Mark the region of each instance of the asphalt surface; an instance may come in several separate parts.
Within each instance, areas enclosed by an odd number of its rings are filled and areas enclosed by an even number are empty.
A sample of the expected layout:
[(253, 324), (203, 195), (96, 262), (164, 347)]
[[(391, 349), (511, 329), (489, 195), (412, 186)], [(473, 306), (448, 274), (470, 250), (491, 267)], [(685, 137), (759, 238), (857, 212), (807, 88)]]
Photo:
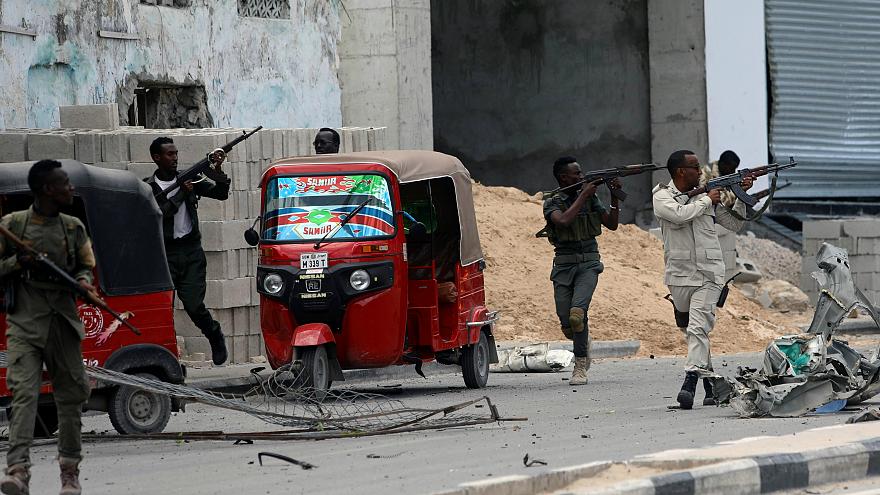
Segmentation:
[[(488, 394), (504, 417), (528, 417), (528, 421), (374, 437), (315, 441), (257, 442), (252, 445), (234, 445), (230, 442), (125, 441), (87, 443), (82, 471), (84, 491), (91, 494), (147, 493), (180, 494), (246, 493), (253, 494), (334, 494), (429, 493), (456, 487), (459, 483), (512, 474), (532, 474), (544, 470), (599, 460), (625, 460), (641, 454), (676, 448), (692, 448), (745, 437), (786, 434), (821, 426), (844, 423), (850, 412), (791, 419), (738, 419), (730, 408), (700, 406), (691, 411), (669, 409), (681, 384), (683, 359), (604, 360), (593, 364), (588, 386), (573, 388), (564, 380), (570, 374), (491, 374), (488, 388), (476, 391), (466, 389), (459, 374), (355, 386), (358, 391), (383, 393), (414, 407), (442, 407)], [(246, 414), (191, 404), (186, 413), (173, 416), (166, 431), (221, 430), (235, 432), (273, 429)], [(40, 446), (33, 450), (32, 493), (52, 493), (59, 488), (54, 446)], [(716, 356), (717, 371), (733, 375), (737, 365), (758, 365), (760, 355)], [(259, 451), (280, 453), (318, 466), (309, 470), (269, 458), (262, 467), (256, 462)], [(84, 417), (84, 429), (114, 435), (107, 416)], [(547, 466), (523, 467), (524, 455), (545, 461)]]

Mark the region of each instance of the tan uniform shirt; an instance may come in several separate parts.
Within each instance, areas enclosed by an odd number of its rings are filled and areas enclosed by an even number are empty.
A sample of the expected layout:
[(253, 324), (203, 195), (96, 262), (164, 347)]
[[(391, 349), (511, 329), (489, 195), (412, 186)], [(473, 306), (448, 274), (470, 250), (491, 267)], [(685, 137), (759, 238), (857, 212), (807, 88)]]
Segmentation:
[[(666, 266), (664, 283), (669, 286), (701, 286), (705, 275), (719, 285), (724, 283), (725, 268), (722, 251), (715, 228), (716, 222), (733, 231), (737, 231), (744, 225), (723, 208), (715, 208), (706, 193), (691, 198), (681, 197), (676, 199), (675, 195), (680, 193), (671, 180), (667, 185), (658, 184), (653, 190), (653, 209), (661, 228), (661, 234), (664, 245), (664, 258)], [(741, 214), (745, 215), (745, 205), (737, 199), (733, 209)]]
[[(20, 280), (16, 283), (15, 306), (12, 314), (7, 315), (8, 335), (20, 338), (38, 347), (44, 347), (47, 340), (52, 318), (56, 314), (62, 316), (83, 339), (83, 326), (78, 314), (74, 292), (63, 285), (36, 277), (31, 280)], [(91, 283), (95, 260), (90, 241), (81, 220), (61, 214), (55, 217), (45, 217), (36, 213), (30, 208), (22, 240), (37, 251), (47, 254), (48, 259), (74, 277)], [(21, 269), (7, 239), (0, 237), (0, 276), (13, 276)], [(0, 222), (6, 228), (10, 227), (12, 213), (3, 217)], [(69, 259), (68, 242), (74, 243), (73, 259)], [(62, 221), (62, 217), (67, 217), (67, 222)]]

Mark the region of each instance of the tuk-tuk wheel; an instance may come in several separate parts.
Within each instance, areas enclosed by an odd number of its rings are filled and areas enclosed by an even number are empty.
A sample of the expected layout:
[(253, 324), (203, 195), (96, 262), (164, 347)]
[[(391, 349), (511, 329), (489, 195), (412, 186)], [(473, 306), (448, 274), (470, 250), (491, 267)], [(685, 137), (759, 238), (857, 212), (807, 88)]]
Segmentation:
[[(58, 429), (58, 424), (57, 409), (54, 403), (47, 403), (45, 404), (39, 404), (37, 410), (37, 416), (34, 428), (34, 438), (51, 438)], [(13, 413), (13, 409), (10, 407), (6, 409), (7, 420), (11, 422)]]
[(488, 381), (489, 369), (489, 351), (488, 340), (485, 333), (481, 331), (478, 342), (462, 349), (461, 358), (461, 364), (464, 381), (467, 387), (475, 389), (485, 387)]
[[(111, 394), (108, 406), (109, 417), (114, 428), (121, 434), (145, 434), (162, 432), (170, 419), (171, 411), (171, 401), (169, 396), (162, 394), (158, 394), (127, 386), (121, 386)], [(150, 373), (137, 373), (135, 376), (153, 380), (159, 379)]]
[(297, 356), (301, 366), (296, 382), (297, 388), (310, 389), (309, 393), (313, 393), (320, 398), (324, 396), (330, 388), (332, 381), (330, 377), (330, 368), (328, 356), (324, 345), (297, 348)]

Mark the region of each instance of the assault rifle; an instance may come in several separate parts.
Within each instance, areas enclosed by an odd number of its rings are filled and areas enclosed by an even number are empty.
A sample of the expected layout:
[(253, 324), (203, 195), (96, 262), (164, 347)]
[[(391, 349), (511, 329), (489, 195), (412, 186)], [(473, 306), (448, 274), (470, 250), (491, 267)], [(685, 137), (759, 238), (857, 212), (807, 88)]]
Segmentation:
[[(762, 199), (766, 197), (771, 193), (771, 189), (768, 188), (751, 195), (754, 198), (758, 200)], [(777, 186), (776, 188), (772, 190), (774, 192), (783, 189), (792, 185), (792, 181), (786, 181), (786, 183), (782, 185)]]
[(181, 186), (185, 182), (195, 179), (206, 171), (211, 166), (214, 161), (224, 159), (229, 152), (238, 144), (247, 139), (257, 132), (262, 129), (262, 125), (249, 132), (244, 132), (239, 136), (225, 145), (214, 150), (198, 162), (178, 175), (174, 184), (156, 194), (155, 199), (160, 205), (165, 202), (170, 191)]
[(44, 255), (26, 244), (14, 234), (5, 227), (0, 226), (0, 235), (6, 238), (22, 252), (32, 256), (35, 262), (52, 275), (58, 278), (76, 294), (84, 300), (98, 307), (113, 316), (137, 335), (141, 335), (140, 331), (118, 313), (109, 307), (103, 300), (81, 286), (79, 282), (64, 270), (57, 266)]
[(606, 184), (609, 188), (610, 193), (620, 201), (624, 201), (627, 195), (622, 189), (612, 189), (609, 182), (614, 178), (631, 176), (654, 171), (664, 168), (654, 162), (649, 164), (636, 164), (613, 168), (591, 171), (584, 174), (584, 179), (580, 181), (565, 187), (560, 187), (551, 191), (543, 192), (543, 199), (547, 199), (563, 191), (569, 190), (573, 190), (586, 183), (590, 183), (600, 181)]
[[(686, 192), (679, 193), (674, 197), (686, 196), (690, 198), (705, 193), (710, 190), (715, 189), (727, 188), (732, 191), (737, 198), (750, 207), (753, 207), (759, 200), (753, 196), (749, 195), (746, 191), (742, 189), (741, 184), (745, 178), (749, 177), (753, 179), (759, 177), (772, 173), (777, 174), (781, 170), (794, 167), (798, 164), (790, 156), (790, 162), (782, 165), (775, 163), (758, 167), (751, 169), (745, 168), (731, 174), (718, 177), (710, 180), (704, 185)], [(771, 186), (771, 192), (776, 190)]]

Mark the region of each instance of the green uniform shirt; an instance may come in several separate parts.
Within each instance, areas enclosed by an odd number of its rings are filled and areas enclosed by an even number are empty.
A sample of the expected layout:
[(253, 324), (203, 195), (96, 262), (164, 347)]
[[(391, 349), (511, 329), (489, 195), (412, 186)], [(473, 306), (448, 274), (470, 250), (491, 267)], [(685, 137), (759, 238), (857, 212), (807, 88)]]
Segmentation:
[(571, 225), (564, 227), (555, 224), (550, 218), (552, 213), (557, 210), (564, 213), (576, 201), (576, 196), (561, 192), (544, 201), (543, 213), (547, 223), (546, 228), (549, 240), (554, 246), (556, 256), (565, 255), (590, 254), (595, 255), (595, 260), (590, 260), (591, 264), (598, 265), (599, 262), (597, 236), (601, 234), (601, 223), (602, 215), (608, 212), (596, 195), (592, 196), (581, 209), (576, 219)]
[[(17, 279), (15, 293), (15, 310), (6, 316), (8, 326), (7, 335), (19, 338), (41, 348), (45, 346), (52, 318), (56, 314), (62, 316), (78, 332), (80, 340), (84, 337), (83, 326), (77, 310), (74, 292), (65, 286), (47, 279), (43, 270), (37, 268), (37, 272), (30, 278)], [(75, 278), (91, 283), (95, 260), (91, 245), (84, 226), (80, 220), (74, 217), (62, 214), (56, 217), (45, 217), (35, 213), (32, 207), (25, 212), (15, 212), (1, 218), (0, 224), (18, 234), (15, 229), (10, 228), (13, 215), (25, 215), (25, 230), (21, 237), (24, 242), (39, 252), (45, 253), (51, 261)], [(21, 268), (17, 261), (15, 250), (9, 241), (0, 235), (0, 276), (18, 276)], [(74, 243), (73, 257), (67, 243)]]

